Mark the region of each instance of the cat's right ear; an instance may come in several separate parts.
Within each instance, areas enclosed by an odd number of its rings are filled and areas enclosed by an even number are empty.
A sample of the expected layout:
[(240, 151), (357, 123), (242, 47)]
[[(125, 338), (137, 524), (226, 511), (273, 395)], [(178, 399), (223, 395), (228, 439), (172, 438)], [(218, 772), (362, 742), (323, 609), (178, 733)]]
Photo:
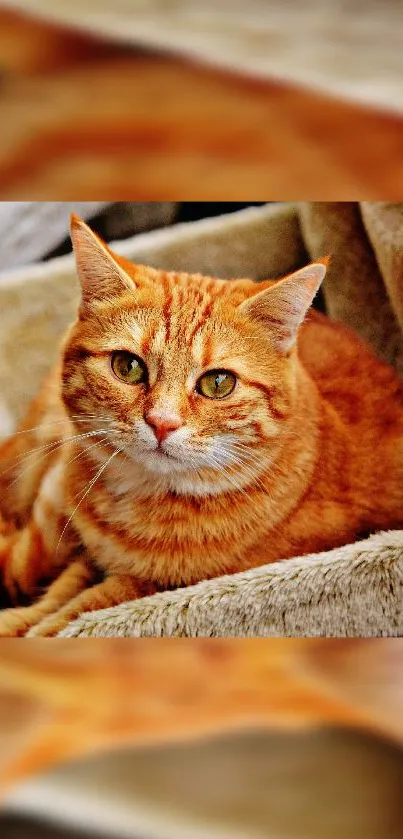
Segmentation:
[(90, 228), (85, 222), (73, 213), (70, 218), (70, 231), (76, 262), (77, 271), (81, 286), (82, 294), (82, 307), (86, 308), (95, 302), (113, 298), (120, 295), (128, 290), (134, 291), (136, 287), (134, 280), (120, 265), (118, 259), (108, 247)]

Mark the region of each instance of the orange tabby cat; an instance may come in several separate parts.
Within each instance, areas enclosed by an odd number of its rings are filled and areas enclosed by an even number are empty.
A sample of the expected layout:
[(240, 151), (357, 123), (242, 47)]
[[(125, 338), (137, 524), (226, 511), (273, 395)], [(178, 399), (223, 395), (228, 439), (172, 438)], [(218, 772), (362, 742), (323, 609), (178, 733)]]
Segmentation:
[[(277, 282), (227, 281), (136, 266), (113, 254), (80, 219), (72, 218), (72, 237), (83, 294), (78, 318), (65, 337), (59, 366), (53, 371), (19, 432), (1, 448), (0, 503), (4, 517), (18, 526), (16, 532), (0, 535), (0, 561), (3, 589), (12, 604), (31, 604), (4, 610), (0, 616), (0, 635), (54, 635), (82, 611), (105, 607), (156, 591), (347, 543), (372, 530), (403, 526), (403, 387), (393, 370), (376, 359), (364, 343), (348, 329), (314, 312), (302, 323), (324, 276), (326, 259), (304, 268)], [(52, 583), (39, 600), (40, 585)]]

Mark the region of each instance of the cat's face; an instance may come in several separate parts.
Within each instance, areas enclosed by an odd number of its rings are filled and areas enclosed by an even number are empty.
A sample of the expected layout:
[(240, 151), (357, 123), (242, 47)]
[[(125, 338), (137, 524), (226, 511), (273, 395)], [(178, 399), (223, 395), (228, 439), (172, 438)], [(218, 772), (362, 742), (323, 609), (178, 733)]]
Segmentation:
[[(128, 264), (110, 253), (81, 222), (77, 222), (75, 245), (79, 273), (83, 287), (83, 302), (79, 319), (70, 337), (65, 354), (63, 377), (63, 393), (70, 415), (96, 417), (114, 446), (118, 445), (129, 459), (156, 475), (193, 475), (195, 479), (208, 470), (234, 486), (241, 486), (260, 471), (264, 451), (267, 456), (287, 424), (292, 402), (292, 353), (295, 312), (289, 311), (287, 324), (281, 324), (283, 300), (262, 317), (262, 303), (265, 293), (273, 294), (274, 284), (257, 285), (250, 281), (223, 281), (184, 274), (171, 274)], [(311, 276), (310, 290), (302, 318), (315, 290)]]

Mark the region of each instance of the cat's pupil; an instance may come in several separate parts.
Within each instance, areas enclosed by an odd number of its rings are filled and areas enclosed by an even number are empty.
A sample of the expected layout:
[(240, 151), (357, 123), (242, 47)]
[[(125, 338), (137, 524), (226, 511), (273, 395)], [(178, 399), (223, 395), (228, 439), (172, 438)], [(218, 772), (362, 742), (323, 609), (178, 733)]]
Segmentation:
[(222, 398), (230, 394), (234, 388), (236, 379), (233, 373), (226, 371), (215, 370), (204, 374), (198, 382), (197, 389), (200, 393), (209, 398)]
[(141, 359), (130, 353), (123, 351), (118, 351), (112, 355), (112, 369), (119, 378), (129, 384), (138, 384), (144, 381), (146, 377), (146, 368)]

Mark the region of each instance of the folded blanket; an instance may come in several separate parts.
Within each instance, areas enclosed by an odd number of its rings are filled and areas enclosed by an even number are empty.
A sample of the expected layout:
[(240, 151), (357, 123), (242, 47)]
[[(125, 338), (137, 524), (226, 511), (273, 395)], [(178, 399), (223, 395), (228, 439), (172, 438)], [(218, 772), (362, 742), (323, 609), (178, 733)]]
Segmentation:
[(384, 108), (401, 111), (403, 107), (401, 31), (403, 23), (402, 7), (398, 0), (386, 0), (382, 3), (369, 3), (365, 0), (347, 3), (342, 0), (310, 0), (301, 4), (289, 4), (281, 0), (249, 0), (248, 4), (240, 0), (168, 0), (117, 0), (112, 4), (107, 0), (24, 0), (8, 0), (7, 4), (54, 21), (85, 29), (95, 34), (129, 43), (181, 53), (255, 76), (282, 80), (319, 89), (328, 93)]
[[(160, 267), (210, 273), (223, 277), (249, 276), (257, 280), (282, 275), (307, 261), (307, 255), (334, 254), (324, 291), (329, 313), (353, 325), (381, 357), (403, 370), (403, 346), (401, 294), (403, 266), (403, 205), (368, 202), (334, 204), (269, 205), (222, 217), (145, 234), (115, 245), (117, 251), (132, 259)], [(266, 636), (313, 635), (400, 635), (403, 631), (403, 531), (378, 534), (365, 541), (325, 553), (297, 558), (171, 592), (83, 616), (64, 631), (63, 635), (113, 635), (126, 636), (157, 635), (262, 635)], [(78, 297), (73, 260), (69, 257), (0, 277), (0, 394), (0, 426), (9, 430), (21, 414), (43, 374), (57, 355), (57, 339), (74, 315)], [(30, 356), (31, 374), (28, 382), (15, 378), (14, 371), (22, 349)]]
[(375, 535), (367, 540), (319, 554), (283, 561), (238, 574), (207, 581), (172, 592), (166, 592), (131, 603), (84, 614), (61, 633), (64, 637), (87, 636), (221, 636), (359, 636), (399, 635), (403, 630), (403, 530)]

